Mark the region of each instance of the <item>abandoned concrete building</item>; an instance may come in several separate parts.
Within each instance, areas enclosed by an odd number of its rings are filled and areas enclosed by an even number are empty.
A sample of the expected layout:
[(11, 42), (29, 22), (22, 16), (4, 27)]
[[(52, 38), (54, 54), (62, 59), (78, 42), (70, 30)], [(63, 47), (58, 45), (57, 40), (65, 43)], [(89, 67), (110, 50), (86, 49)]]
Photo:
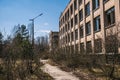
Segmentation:
[(120, 24), (120, 0), (70, 0), (70, 1), (64, 10), (61, 14), (59, 18), (59, 47), (65, 49), (63, 50), (67, 50), (72, 51), (72, 50), (81, 52), (90, 53), (116, 53), (120, 52), (119, 37), (120, 27), (119, 22)]

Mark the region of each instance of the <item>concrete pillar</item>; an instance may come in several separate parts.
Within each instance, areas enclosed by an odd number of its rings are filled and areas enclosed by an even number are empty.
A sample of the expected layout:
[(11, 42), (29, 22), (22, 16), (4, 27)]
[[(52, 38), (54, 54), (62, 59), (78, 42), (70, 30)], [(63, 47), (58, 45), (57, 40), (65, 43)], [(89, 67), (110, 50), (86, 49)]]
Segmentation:
[(101, 28), (102, 40), (102, 53), (106, 54), (104, 53), (106, 53), (105, 46), (105, 37), (106, 35), (104, 22), (105, 21), (104, 18), (104, 4), (103, 0), (100, 0), (100, 5), (101, 13), (100, 17), (101, 21)]
[(71, 12), (71, 4), (70, 6), (69, 14), (70, 18), (70, 25), (69, 23), (70, 27), (70, 53), (72, 53), (71, 49), (72, 50), (71, 48), (72, 44), (71, 32), (72, 31), (71, 28), (71, 15), (72, 17)]
[(78, 50), (80, 53), (80, 41), (81, 43), (80, 34), (80, 24), (79, 15), (80, 17), (79, 13), (80, 9), (79, 8), (80, 8), (79, 1), (80, 0), (78, 0), (77, 4), (78, 3), (78, 41), (79, 39), (78, 46)]
[(91, 35), (92, 39), (91, 37), (92, 50), (93, 55), (95, 53), (94, 50), (94, 24), (93, 20), (94, 20), (93, 7), (93, 3), (92, 5), (93, 1), (91, 0), (90, 3), (90, 8), (91, 20)]
[(83, 11), (83, 22), (84, 34), (84, 48), (86, 54), (86, 22), (85, 9), (85, 0), (83, 0), (83, 6), (84, 4)]
[(73, 0), (73, 36), (74, 40), (73, 38), (74, 44), (74, 49), (73, 49), (75, 52), (75, 41), (76, 43), (75, 38), (75, 14), (74, 1), (76, 0)]
[[(119, 42), (120, 40), (120, 0), (116, 0), (115, 3), (115, 14), (116, 26), (116, 32)], [(120, 46), (119, 48), (120, 43), (118, 43), (118, 51), (120, 54)]]

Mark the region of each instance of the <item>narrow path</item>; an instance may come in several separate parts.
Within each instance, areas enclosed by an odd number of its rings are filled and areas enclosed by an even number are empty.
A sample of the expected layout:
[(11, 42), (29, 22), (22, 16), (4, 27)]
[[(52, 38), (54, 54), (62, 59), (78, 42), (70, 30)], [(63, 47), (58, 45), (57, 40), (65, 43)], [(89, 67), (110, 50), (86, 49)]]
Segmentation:
[(59, 68), (57, 66), (53, 66), (48, 63), (48, 60), (41, 60), (41, 62), (45, 65), (41, 67), (42, 70), (47, 73), (51, 76), (56, 80), (79, 80), (79, 78), (78, 78), (71, 73), (63, 71)]

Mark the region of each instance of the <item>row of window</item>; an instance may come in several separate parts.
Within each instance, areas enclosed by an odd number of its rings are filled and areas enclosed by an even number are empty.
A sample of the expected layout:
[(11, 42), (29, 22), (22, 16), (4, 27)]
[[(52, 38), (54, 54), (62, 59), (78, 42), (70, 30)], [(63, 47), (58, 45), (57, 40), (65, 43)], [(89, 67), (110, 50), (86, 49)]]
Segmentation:
[[(80, 43), (80, 53), (85, 53), (85, 50), (87, 54), (88, 53), (92, 53), (92, 42), (91, 41), (87, 41), (86, 44), (86, 49), (84, 47), (84, 43)], [(102, 51), (102, 40), (101, 39), (97, 39), (93, 42), (95, 43), (94, 47), (95, 53), (101, 53)], [(78, 50), (79, 46), (77, 43), (75, 46), (75, 51), (78, 51), (79, 49)], [(68, 49), (70, 52), (70, 46), (67, 46), (66, 49)], [(71, 49), (74, 49), (74, 45), (71, 45)]]
[[(108, 27), (114, 24), (115, 22), (115, 8), (113, 7), (111, 8), (106, 11), (105, 12), (105, 19), (106, 23), (105, 21), (105, 27)], [(100, 16), (98, 16), (94, 18), (93, 22), (94, 26), (93, 24), (94, 30), (94, 32), (100, 31), (101, 29), (101, 23)], [(60, 31), (61, 36), (63, 34), (69, 30), (71, 30), (69, 29), (73, 27), (73, 19), (71, 19), (71, 26), (70, 28), (70, 23), (69, 22), (64, 26), (66, 27), (63, 27)], [(90, 21), (86, 23), (86, 35), (92, 34), (91, 33), (91, 22)], [(84, 27), (82, 26), (80, 26), (80, 32), (81, 38), (83, 35)], [(75, 15), (75, 24), (77, 24), (77, 15)], [(80, 12), (81, 14), (81, 11)]]
[[(94, 41), (94, 47), (92, 47), (92, 41), (87, 41), (86, 44), (86, 49), (85, 47), (84, 43), (85, 44), (84, 42), (80, 43), (80, 49), (80, 53), (92, 53), (92, 48), (94, 48), (94, 52), (97, 53), (101, 53), (102, 51), (102, 39), (100, 38), (96, 39)], [(106, 36), (106, 42), (104, 43), (105, 47), (106, 53), (118, 53), (118, 44), (119, 44), (116, 36), (114, 35), (109, 35), (111, 36)], [(78, 51), (79, 45), (79, 44), (75, 44), (75, 50)], [(70, 50), (70, 47), (72, 48), (71, 49), (74, 49), (74, 45), (71, 45), (71, 46), (65, 46), (68, 47)], [(113, 42), (114, 42), (114, 43), (113, 44)]]
[[(68, 21), (69, 19), (69, 10), (65, 13), (65, 17), (64, 15), (63, 17), (60, 21), (60, 26), (66, 22), (64, 21)], [(99, 8), (100, 4), (100, 0), (92, 0), (93, 10), (95, 10)], [(88, 2), (85, 6), (85, 16), (89, 16), (90, 14), (90, 2)], [(82, 8), (79, 12), (79, 20), (81, 21), (83, 18), (83, 12)], [(77, 0), (75, 0), (74, 3), (74, 10), (77, 10)], [(72, 16), (73, 12), (73, 3), (70, 7), (70, 13)], [(81, 0), (78, 1), (80, 6), (82, 4), (82, 0)], [(77, 23), (77, 19), (76, 18), (75, 21), (75, 25)], [(109, 0), (104, 0), (102, 1), (107, 2)], [(76, 15), (75, 15), (75, 18), (78, 16)]]
[[(95, 53), (99, 53), (102, 52), (102, 40), (100, 39), (96, 39), (94, 42), (95, 43), (94, 46)], [(89, 41), (87, 42), (86, 43), (86, 53), (92, 53), (92, 43), (93, 42)], [(85, 50), (84, 47), (84, 43), (80, 43), (80, 51), (82, 54)]]

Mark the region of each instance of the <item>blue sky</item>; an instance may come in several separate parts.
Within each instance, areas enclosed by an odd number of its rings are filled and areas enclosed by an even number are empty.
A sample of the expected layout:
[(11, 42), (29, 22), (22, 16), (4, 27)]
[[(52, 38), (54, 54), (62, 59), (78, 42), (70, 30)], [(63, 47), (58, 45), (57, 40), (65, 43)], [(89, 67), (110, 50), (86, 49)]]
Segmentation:
[(5, 36), (11, 34), (12, 32), (13, 27), (18, 24), (25, 24), (26, 26), (30, 23), (29, 19), (33, 18), (41, 13), (43, 13), (43, 15), (36, 19), (35, 22), (35, 37), (40, 36), (42, 36), (48, 33), (50, 30), (57, 31), (59, 30), (59, 18), (60, 14), (65, 8), (69, 1), (70, 0), (0, 0), (0, 33), (1, 31), (4, 35)]

